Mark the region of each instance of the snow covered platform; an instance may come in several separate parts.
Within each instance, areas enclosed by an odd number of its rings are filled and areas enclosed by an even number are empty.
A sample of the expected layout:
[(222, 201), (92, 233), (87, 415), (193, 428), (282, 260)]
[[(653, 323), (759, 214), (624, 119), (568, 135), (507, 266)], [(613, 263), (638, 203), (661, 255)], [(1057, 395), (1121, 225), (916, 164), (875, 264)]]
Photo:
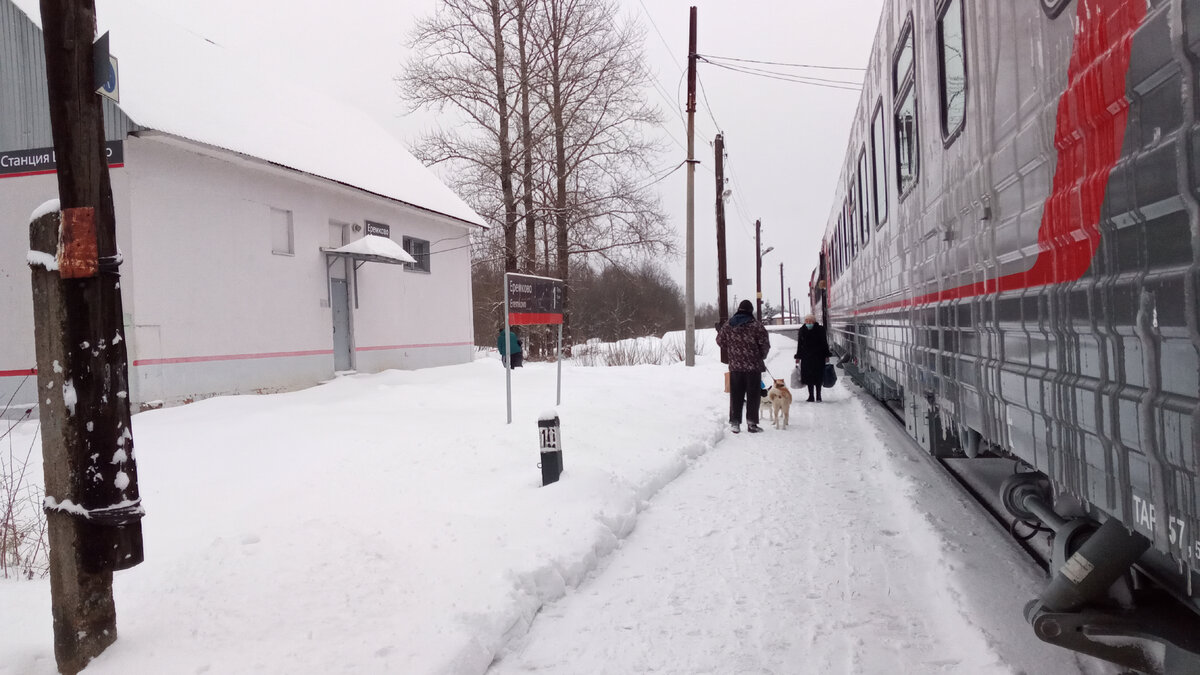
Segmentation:
[[(494, 357), (445, 368), (342, 377), (305, 391), (267, 396), (226, 397), (134, 416), (134, 432), (144, 506), (145, 564), (115, 575), (120, 640), (90, 666), (85, 674), (237, 672), (334, 673), (634, 672), (923, 673), (1079, 673), (1076, 656), (1040, 643), (1021, 619), (1020, 607), (1042, 584), (1038, 571), (951, 482), (880, 421), (882, 413), (840, 382), (821, 404), (793, 403), (790, 429), (727, 436), (727, 399), (712, 330), (699, 332), (699, 364), (594, 368), (566, 365), (560, 419), (564, 472), (559, 483), (539, 487), (537, 418), (554, 402), (555, 366), (533, 362), (513, 372), (514, 424), (505, 425), (504, 369)], [(48, 581), (0, 581), (0, 674), (54, 674)], [(782, 372), (790, 365), (795, 342), (775, 334), (769, 365)], [(37, 428), (27, 422), (4, 439), (2, 449), (29, 447)]]

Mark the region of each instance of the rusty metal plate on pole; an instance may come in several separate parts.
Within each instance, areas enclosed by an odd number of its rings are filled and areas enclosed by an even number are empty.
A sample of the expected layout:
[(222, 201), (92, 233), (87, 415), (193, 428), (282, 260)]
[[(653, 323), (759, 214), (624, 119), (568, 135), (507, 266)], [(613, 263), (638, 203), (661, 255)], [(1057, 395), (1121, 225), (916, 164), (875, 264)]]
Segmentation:
[(65, 208), (62, 215), (57, 253), (57, 260), (61, 278), (86, 278), (95, 277), (98, 272), (98, 248), (95, 221), (95, 211), (93, 207)]

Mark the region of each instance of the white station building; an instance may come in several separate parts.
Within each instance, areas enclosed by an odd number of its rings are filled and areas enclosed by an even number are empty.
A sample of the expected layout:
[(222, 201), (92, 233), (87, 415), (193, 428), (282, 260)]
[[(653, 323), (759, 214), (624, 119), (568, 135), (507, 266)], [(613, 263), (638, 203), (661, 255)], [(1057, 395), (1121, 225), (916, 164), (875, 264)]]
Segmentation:
[[(281, 391), (312, 385), (343, 371), (375, 372), (389, 368), (410, 369), (467, 362), (473, 358), (469, 234), (486, 223), (381, 127), (363, 113), (276, 80), (253, 77), (232, 53), (185, 30), (144, 15), (140, 3), (98, 0), (99, 32), (110, 31), (110, 51), (117, 60), (117, 102), (104, 100), (105, 122), (119, 243), (124, 259), (121, 282), (132, 400), (137, 404), (178, 403), (221, 394)], [(37, 0), (0, 0), (0, 317), (0, 406), (22, 411), (36, 401), (34, 326), (28, 253), (30, 216), (57, 193)]]

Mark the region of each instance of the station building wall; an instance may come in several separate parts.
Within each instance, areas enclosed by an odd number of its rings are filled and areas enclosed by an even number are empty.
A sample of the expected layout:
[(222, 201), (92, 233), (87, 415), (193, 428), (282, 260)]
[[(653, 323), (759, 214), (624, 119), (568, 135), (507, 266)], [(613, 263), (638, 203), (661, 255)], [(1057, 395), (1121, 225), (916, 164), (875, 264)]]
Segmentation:
[[(348, 279), (352, 367), (362, 373), (394, 368), (411, 369), (467, 362), (473, 358), (470, 274), (469, 226), (447, 217), (234, 153), (150, 131), (124, 139), (124, 167), (111, 170), (123, 266), (122, 288), (132, 401), (177, 403), (220, 394), (280, 391), (308, 386), (334, 376), (333, 314), (327, 273)], [(6, 319), (0, 326), (0, 404), (12, 397), (14, 406), (36, 402), (36, 378), (23, 376), (35, 365), (30, 280), (26, 259), (29, 213), (56, 193), (55, 175), (0, 179), (0, 311)], [(356, 273), (340, 259), (330, 265), (321, 250), (361, 237), (366, 220), (388, 225), (397, 244), (407, 235), (431, 244), (430, 272), (374, 262), (362, 263)], [(292, 253), (277, 253), (281, 220), (291, 220)]]

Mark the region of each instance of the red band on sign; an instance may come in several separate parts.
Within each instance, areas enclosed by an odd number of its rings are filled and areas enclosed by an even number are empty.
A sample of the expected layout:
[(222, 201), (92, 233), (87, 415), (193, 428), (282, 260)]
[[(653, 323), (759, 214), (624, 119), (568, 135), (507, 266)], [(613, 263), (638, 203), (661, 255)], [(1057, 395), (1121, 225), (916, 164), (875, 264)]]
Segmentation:
[(509, 325), (531, 325), (554, 324), (563, 324), (562, 314), (552, 313), (509, 313)]
[[(50, 169), (44, 170), (18, 173), (0, 174), (0, 179), (14, 178), (44, 175), (48, 175), (57, 173), (57, 169)], [(117, 164), (109, 164), (109, 169), (123, 168), (124, 164), (122, 162)]]

